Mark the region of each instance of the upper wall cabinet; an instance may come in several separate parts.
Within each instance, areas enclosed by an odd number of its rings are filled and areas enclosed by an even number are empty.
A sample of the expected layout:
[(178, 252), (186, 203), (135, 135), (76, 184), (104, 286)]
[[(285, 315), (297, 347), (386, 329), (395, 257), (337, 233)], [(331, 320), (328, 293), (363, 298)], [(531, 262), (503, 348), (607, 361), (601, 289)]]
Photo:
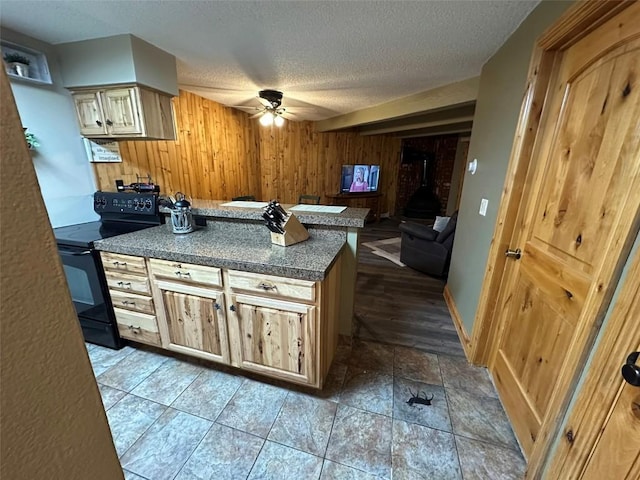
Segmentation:
[(160, 139), (175, 140), (175, 132), (171, 96), (139, 86), (120, 86), (85, 89), (78, 89), (71, 92), (73, 96), (81, 132), (85, 137), (96, 138)]
[(0, 42), (6, 72), (10, 78), (29, 82), (45, 84), (51, 84), (52, 82), (46, 58), (44, 54), (35, 50), (5, 41)]

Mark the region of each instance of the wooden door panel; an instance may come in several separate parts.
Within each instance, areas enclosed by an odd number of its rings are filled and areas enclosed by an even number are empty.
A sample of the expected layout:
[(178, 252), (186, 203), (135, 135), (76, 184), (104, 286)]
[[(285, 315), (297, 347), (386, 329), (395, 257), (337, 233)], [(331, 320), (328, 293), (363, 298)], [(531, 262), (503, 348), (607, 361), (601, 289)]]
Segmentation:
[(592, 280), (578, 269), (572, 269), (568, 263), (555, 256), (544, 252), (544, 246), (538, 246), (534, 240), (526, 244), (520, 267), (540, 290), (540, 294), (565, 318), (577, 322)]
[(214, 299), (163, 290), (162, 292), (171, 344), (187, 347), (217, 355), (222, 355), (221, 338), (216, 311), (216, 303)]
[(237, 350), (241, 357), (240, 362), (243, 368), (306, 384), (312, 384), (316, 381), (318, 361), (317, 338), (319, 332), (317, 324), (315, 306), (249, 295), (238, 294), (232, 296), (235, 313), (235, 328), (239, 342)]
[(110, 132), (114, 134), (138, 134), (142, 133), (139, 105), (137, 94), (137, 90), (133, 88), (118, 89), (106, 90), (104, 94), (105, 107), (107, 118), (111, 123), (109, 127)]
[[(611, 45), (586, 50), (583, 45), (601, 41), (603, 28), (618, 29), (618, 22), (612, 21), (588, 35), (558, 56), (549, 92), (544, 126), (536, 141), (538, 145), (534, 151), (538, 157), (527, 178), (531, 186), (520, 213), (521, 230), (516, 232), (514, 247), (523, 249), (522, 259), (511, 264), (510, 282), (502, 285), (501, 336), (490, 366), (499, 392), (525, 455), (531, 454), (542, 425), (552, 413), (553, 400), (569, 388), (569, 380), (558, 375), (569, 365), (567, 355), (585, 348), (595, 325), (608, 288), (625, 241), (632, 232), (640, 201), (636, 187), (640, 173), (640, 88), (637, 81), (640, 64), (640, 31), (636, 25), (633, 38), (617, 37)], [(570, 368), (575, 372), (575, 359)]]
[(272, 309), (250, 305), (240, 305), (240, 316), (243, 320), (242, 325), (242, 334), (248, 340), (243, 342), (243, 360), (283, 370), (306, 376), (304, 357), (305, 353), (305, 319), (303, 314)]
[(88, 135), (95, 134), (106, 134), (106, 125), (105, 120), (102, 114), (102, 110), (99, 98), (99, 93), (94, 93), (74, 94), (74, 101), (76, 108), (77, 116), (80, 126), (81, 133)]
[(533, 409), (536, 417), (541, 419), (546, 409), (554, 384), (554, 379), (557, 372), (557, 364), (561, 362), (575, 332), (575, 324), (567, 319), (555, 320), (561, 315), (552, 303), (546, 302), (544, 295), (529, 276), (522, 272), (515, 288), (512, 308), (518, 315), (517, 321), (512, 322), (505, 334), (505, 341), (503, 349), (503, 362), (509, 365), (509, 373), (516, 375), (522, 386), (521, 395), (527, 397), (526, 403)]
[[(544, 188), (538, 204), (533, 227), (535, 239), (548, 246), (550, 250), (583, 263), (575, 266), (590, 274), (600, 258), (618, 215), (622, 214), (617, 207), (629, 188), (639, 166), (637, 159), (632, 153), (638, 151), (639, 139), (636, 120), (640, 117), (640, 105), (637, 99), (638, 92), (627, 91), (627, 86), (640, 65), (640, 40), (609, 54), (567, 82), (561, 116), (557, 122), (553, 147), (549, 155), (548, 168), (543, 182)], [(565, 72), (566, 77), (574, 72)]]

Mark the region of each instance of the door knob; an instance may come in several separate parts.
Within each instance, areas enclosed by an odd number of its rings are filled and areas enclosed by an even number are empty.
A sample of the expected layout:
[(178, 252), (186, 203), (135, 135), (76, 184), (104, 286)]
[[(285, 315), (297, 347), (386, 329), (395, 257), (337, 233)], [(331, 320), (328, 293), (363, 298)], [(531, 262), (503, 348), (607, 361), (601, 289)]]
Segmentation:
[(633, 386), (640, 387), (640, 366), (636, 365), (640, 352), (632, 352), (628, 357), (625, 364), (622, 367), (621, 373), (623, 377), (626, 382)]
[(514, 250), (508, 248), (505, 252), (505, 256), (509, 258), (513, 258), (517, 260), (521, 258), (522, 254), (522, 252), (520, 248), (518, 248)]

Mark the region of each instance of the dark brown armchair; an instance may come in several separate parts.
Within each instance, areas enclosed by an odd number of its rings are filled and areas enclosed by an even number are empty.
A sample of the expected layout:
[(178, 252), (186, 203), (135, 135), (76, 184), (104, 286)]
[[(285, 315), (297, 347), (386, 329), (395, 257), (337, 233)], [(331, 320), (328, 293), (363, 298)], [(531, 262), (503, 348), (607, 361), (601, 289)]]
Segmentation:
[(442, 232), (438, 232), (427, 226), (409, 222), (400, 225), (401, 237), (401, 249), (400, 260), (406, 265), (419, 271), (435, 276), (447, 276), (457, 221), (457, 212), (455, 212)]

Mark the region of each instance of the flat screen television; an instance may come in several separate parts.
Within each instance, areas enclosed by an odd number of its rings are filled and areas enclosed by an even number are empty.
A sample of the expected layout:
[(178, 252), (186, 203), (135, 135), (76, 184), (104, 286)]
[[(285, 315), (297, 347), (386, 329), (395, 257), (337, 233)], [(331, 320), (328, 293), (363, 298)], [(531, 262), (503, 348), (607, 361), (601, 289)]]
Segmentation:
[(380, 165), (365, 165), (360, 164), (356, 165), (342, 165), (341, 185), (340, 189), (341, 193), (351, 193), (374, 192), (378, 190), (380, 171)]

